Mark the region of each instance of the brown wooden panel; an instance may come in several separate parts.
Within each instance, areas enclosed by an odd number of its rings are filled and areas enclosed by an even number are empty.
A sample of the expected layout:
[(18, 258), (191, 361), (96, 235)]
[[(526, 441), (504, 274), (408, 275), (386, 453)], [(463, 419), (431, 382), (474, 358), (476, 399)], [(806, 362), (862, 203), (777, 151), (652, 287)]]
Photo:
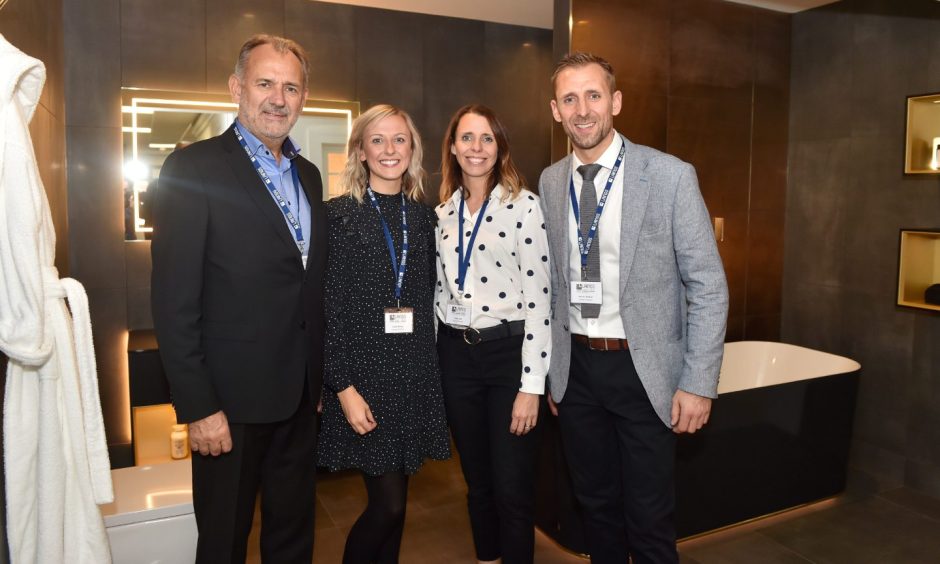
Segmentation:
[(752, 31), (754, 9), (743, 5), (716, 0), (672, 0), (670, 75), (669, 92), (671, 96), (726, 96), (730, 93), (749, 100), (754, 76), (754, 65)]
[(572, 50), (592, 52), (605, 58), (613, 65), (619, 88), (641, 89), (662, 95), (666, 94), (669, 82), (670, 22), (670, 2), (659, 0), (619, 0), (615, 2), (604, 0), (575, 0), (572, 7)]
[(669, 97), (668, 152), (696, 166), (702, 191), (711, 212), (718, 215), (734, 211), (746, 212), (748, 204), (750, 154), (750, 132), (751, 106), (733, 95), (722, 98), (691, 98)]
[(649, 89), (639, 89), (627, 88), (622, 90), (623, 100), (621, 113), (613, 119), (615, 128), (635, 143), (646, 145), (665, 151), (667, 147), (667, 100), (666, 96), (653, 92)]

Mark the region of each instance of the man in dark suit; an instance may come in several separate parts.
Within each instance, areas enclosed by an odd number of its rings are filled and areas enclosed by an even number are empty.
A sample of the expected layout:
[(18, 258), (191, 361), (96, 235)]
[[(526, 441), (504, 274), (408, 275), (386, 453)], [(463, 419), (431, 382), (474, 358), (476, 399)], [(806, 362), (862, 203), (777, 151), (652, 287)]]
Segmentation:
[(587, 544), (593, 563), (622, 563), (653, 564), (679, 563), (675, 544), (673, 476), (676, 433), (694, 433), (707, 422), (718, 381), (728, 309), (727, 284), (708, 215), (692, 166), (657, 150), (632, 143), (612, 128), (623, 101), (610, 64), (598, 56), (575, 52), (560, 60), (553, 75), (554, 97), (550, 104), (555, 120), (563, 124), (574, 152), (543, 171), (539, 186), (551, 254), (552, 274), (552, 356), (548, 374), (553, 412), (557, 414), (576, 496), (583, 511)]
[(198, 531), (197, 562), (244, 562), (256, 497), (260, 489), (262, 504), (261, 552), (264, 562), (309, 564), (312, 558), (315, 497), (316, 410), (322, 381), (324, 319), (322, 305), (323, 275), (326, 259), (326, 231), (319, 169), (299, 155), (288, 134), (300, 114), (307, 92), (307, 59), (304, 50), (293, 41), (273, 36), (254, 36), (243, 46), (228, 86), (239, 110), (236, 122), (221, 135), (173, 152), (162, 167), (154, 212), (152, 296), (154, 323), (178, 421), (188, 423), (193, 459), (193, 498)]

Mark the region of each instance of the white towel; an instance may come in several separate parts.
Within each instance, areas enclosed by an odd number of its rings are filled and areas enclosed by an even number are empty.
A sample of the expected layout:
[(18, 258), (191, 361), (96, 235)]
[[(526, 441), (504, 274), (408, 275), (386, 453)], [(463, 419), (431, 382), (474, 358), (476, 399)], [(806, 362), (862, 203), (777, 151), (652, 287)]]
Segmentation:
[(38, 172), (28, 128), (46, 77), (43, 64), (14, 48), (0, 34), (0, 178), (0, 349), (9, 357), (3, 424), (6, 479), (8, 540), (12, 562), (100, 564), (110, 562), (110, 548), (98, 504), (113, 500), (109, 461), (101, 413), (87, 299), (80, 283), (69, 279), (60, 280), (54, 265), (55, 234), (47, 200)]

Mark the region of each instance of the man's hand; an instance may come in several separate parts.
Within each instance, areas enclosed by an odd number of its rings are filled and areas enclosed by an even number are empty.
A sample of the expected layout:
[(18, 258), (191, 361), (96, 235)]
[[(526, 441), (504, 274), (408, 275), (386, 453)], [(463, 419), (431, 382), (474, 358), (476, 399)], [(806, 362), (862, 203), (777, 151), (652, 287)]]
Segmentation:
[(352, 385), (337, 394), (337, 396), (340, 401), (343, 412), (351, 426), (358, 434), (363, 435), (375, 429), (377, 424), (373, 416), (367, 403)]
[(511, 421), (509, 432), (518, 436), (526, 434), (534, 428), (538, 420), (538, 413), (539, 395), (520, 391), (518, 392), (512, 408)]
[(223, 453), (229, 453), (232, 449), (232, 440), (227, 418), (221, 410), (205, 418), (189, 423), (189, 436), (191, 449), (198, 452), (203, 456), (207, 455), (218, 456)]
[(708, 421), (712, 400), (708, 398), (689, 393), (680, 389), (676, 391), (672, 403), (671, 422), (674, 433), (693, 433), (702, 428)]

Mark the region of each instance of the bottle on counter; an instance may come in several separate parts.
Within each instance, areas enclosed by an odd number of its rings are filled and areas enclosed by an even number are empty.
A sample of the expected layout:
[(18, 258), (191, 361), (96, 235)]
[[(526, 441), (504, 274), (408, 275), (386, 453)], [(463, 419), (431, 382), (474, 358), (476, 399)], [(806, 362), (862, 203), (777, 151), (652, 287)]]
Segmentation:
[(171, 457), (174, 459), (183, 459), (187, 457), (190, 451), (188, 441), (188, 426), (185, 424), (174, 424), (170, 435), (171, 451)]

